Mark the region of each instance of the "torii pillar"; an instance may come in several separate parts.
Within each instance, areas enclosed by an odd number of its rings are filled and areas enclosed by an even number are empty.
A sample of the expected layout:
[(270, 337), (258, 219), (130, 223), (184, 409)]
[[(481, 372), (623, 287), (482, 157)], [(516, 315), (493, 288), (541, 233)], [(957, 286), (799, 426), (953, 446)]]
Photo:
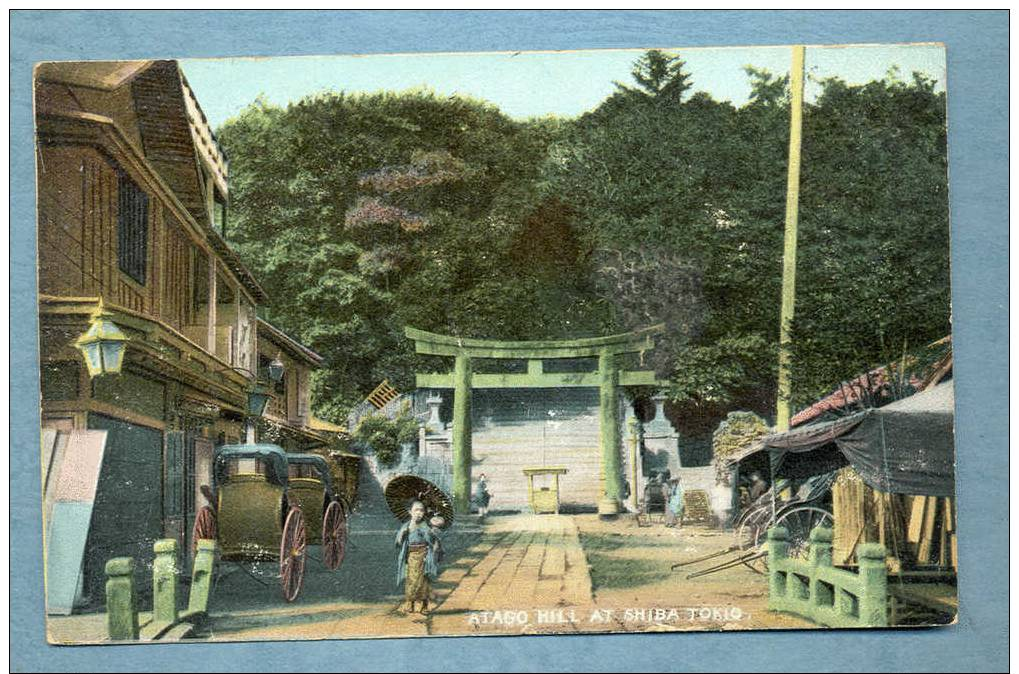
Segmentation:
[[(405, 328), (406, 337), (414, 340), (417, 354), (454, 357), (454, 372), (445, 374), (419, 373), (417, 377), (417, 388), (454, 389), (452, 432), (453, 509), (460, 515), (470, 511), (472, 451), (471, 440), (471, 391), (475, 388), (552, 388), (585, 387), (598, 388), (600, 392), (600, 449), (604, 484), (598, 505), (599, 515), (613, 516), (619, 513), (624, 482), (621, 469), (618, 393), (620, 386), (662, 386), (651, 371), (619, 371), (618, 355), (645, 351), (654, 347), (653, 337), (664, 332), (664, 324), (638, 331), (611, 336), (570, 340), (532, 341), (502, 341), (462, 338), (426, 332), (410, 327)], [(527, 372), (519, 374), (473, 374), (472, 362), (473, 358), (527, 360)], [(543, 367), (543, 359), (571, 359), (598, 358), (597, 372), (545, 373)]]
[(620, 501), (623, 495), (619, 440), (619, 411), (618, 392), (619, 374), (616, 363), (616, 355), (608, 350), (603, 350), (599, 355), (598, 374), (599, 378), (599, 406), (602, 470), (604, 477), (604, 489), (602, 498), (597, 505), (599, 514), (606, 517), (617, 515), (620, 511)]
[(457, 513), (469, 513), (471, 494), (472, 434), (471, 403), (472, 366), (469, 356), (462, 354), (455, 358), (452, 439), (453, 502)]

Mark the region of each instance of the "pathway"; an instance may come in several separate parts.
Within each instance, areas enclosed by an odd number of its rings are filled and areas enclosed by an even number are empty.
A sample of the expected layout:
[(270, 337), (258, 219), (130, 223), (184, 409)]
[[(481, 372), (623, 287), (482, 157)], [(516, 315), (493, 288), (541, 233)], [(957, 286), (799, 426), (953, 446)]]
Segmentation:
[[(591, 580), (573, 517), (546, 515), (516, 515), (490, 519), (484, 539), (467, 550), (467, 554), (442, 573), (436, 586), (440, 603), (430, 617), (429, 634), (440, 634), (556, 631), (573, 630), (566, 618), (593, 606)], [(522, 631), (520, 621), (526, 612), (527, 622)], [(544, 621), (539, 624), (539, 611)]]

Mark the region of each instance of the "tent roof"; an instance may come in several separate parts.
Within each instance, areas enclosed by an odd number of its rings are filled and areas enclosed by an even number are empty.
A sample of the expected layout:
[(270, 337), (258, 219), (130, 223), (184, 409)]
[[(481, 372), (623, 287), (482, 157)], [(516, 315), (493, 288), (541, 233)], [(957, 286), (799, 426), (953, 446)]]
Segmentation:
[(881, 408), (870, 409), (832, 421), (808, 425), (786, 432), (765, 436), (734, 461), (755, 460), (765, 449), (770, 457), (770, 468), (773, 475), (786, 478), (803, 479), (851, 465), (869, 486), (883, 492), (951, 497), (954, 493), (954, 387), (950, 381)]
[(905, 413), (925, 412), (927, 413), (954, 414), (954, 390), (953, 379), (882, 407), (876, 411), (885, 414), (900, 412)]

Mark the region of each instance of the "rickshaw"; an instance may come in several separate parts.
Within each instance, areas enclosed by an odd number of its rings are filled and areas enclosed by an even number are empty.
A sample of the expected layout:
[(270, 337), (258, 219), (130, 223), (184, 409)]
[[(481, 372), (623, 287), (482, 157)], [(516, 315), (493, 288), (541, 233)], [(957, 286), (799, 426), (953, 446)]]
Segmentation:
[(287, 454), (288, 466), (288, 498), (290, 503), (300, 508), (306, 519), (307, 536), (311, 540), (321, 540), (323, 548), (323, 564), (330, 570), (336, 570), (343, 561), (347, 537), (347, 506), (335, 491), (327, 462), (319, 454)]
[[(323, 481), (299, 478), (295, 482), (297, 492), (290, 494), (289, 461), (284, 449), (272, 444), (225, 445), (217, 449), (213, 463), (213, 488), (201, 487), (210, 504), (202, 507), (196, 515), (192, 535), (193, 544), (202, 539), (217, 540), (220, 560), (237, 563), (278, 562), (282, 595), (287, 602), (295, 601), (302, 587), (306, 555), (307, 527), (298, 492), (305, 489), (309, 494), (316, 489), (323, 505), (326, 491)], [(315, 510), (316, 517), (330, 514), (328, 505)]]
[(790, 557), (806, 558), (808, 550), (809, 533), (817, 526), (832, 526), (831, 491), (836, 475), (835, 471), (810, 478), (804, 481), (797, 493), (787, 500), (773, 503), (771, 489), (764, 493), (741, 513), (733, 525), (734, 545), (744, 551), (758, 550), (764, 544), (767, 530), (775, 525), (786, 528), (790, 540), (788, 552)]

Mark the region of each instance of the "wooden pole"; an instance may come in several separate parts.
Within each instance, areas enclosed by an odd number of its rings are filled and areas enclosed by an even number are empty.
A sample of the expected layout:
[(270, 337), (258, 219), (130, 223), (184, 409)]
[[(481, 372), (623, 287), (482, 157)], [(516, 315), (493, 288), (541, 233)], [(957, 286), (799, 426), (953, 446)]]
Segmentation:
[(786, 203), (779, 352), (778, 394), (776, 416), (776, 431), (788, 431), (790, 416), (791, 382), (790, 360), (791, 328), (795, 306), (795, 284), (801, 149), (805, 46), (793, 46), (792, 51), (792, 66), (790, 76), (791, 100), (790, 132)]
[(639, 457), (638, 446), (639, 442), (638, 423), (636, 417), (631, 417), (629, 422), (630, 442), (631, 482), (631, 504), (634, 512), (638, 512), (639, 508), (639, 503), (638, 498), (639, 494), (638, 481)]

